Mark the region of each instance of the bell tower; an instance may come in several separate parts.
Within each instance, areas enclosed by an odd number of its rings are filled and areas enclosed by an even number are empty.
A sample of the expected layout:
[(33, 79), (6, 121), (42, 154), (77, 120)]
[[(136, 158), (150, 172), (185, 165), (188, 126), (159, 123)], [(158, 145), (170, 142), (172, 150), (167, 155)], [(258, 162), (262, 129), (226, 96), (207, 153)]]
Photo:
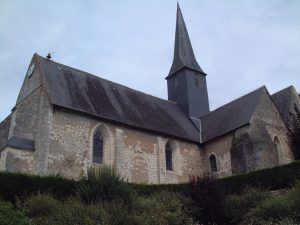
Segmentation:
[(177, 15), (176, 26), (175, 41), (174, 56), (172, 65), (169, 73), (166, 78), (168, 85), (168, 99), (172, 101), (177, 102), (182, 109), (189, 117), (194, 118), (199, 118), (203, 116), (209, 112), (209, 105), (207, 88), (206, 81), (206, 75), (201, 68), (196, 60), (185, 24), (179, 4), (177, 2)]

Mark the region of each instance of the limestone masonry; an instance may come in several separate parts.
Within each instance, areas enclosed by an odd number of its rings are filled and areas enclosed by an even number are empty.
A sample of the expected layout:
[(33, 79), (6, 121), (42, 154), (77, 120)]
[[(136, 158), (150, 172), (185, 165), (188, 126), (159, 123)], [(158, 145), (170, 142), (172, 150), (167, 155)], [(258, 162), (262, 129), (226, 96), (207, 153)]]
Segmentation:
[(179, 183), (188, 181), (190, 175), (200, 175), (207, 174), (217, 177), (224, 177), (289, 163), (294, 159), (288, 142), (287, 129), (295, 106), (300, 109), (300, 101), (295, 88), (291, 86), (270, 96), (266, 87), (261, 87), (213, 111), (209, 110), (208, 94), (206, 82), (206, 76), (196, 60), (180, 8), (178, 5), (176, 28), (174, 58), (169, 74), (166, 78), (168, 87), (168, 100), (160, 99), (53, 61), (35, 54), (30, 64), (15, 106), (10, 114), (0, 125), (0, 170), (43, 175), (58, 174), (70, 178), (76, 178), (85, 173), (89, 167), (106, 165), (110, 165), (126, 176), (130, 182), (143, 183)]

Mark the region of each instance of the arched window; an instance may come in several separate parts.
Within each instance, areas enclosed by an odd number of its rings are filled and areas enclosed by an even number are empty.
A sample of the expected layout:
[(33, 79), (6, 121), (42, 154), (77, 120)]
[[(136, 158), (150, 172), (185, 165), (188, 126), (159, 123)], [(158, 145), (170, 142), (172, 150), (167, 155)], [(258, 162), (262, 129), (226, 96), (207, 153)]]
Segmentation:
[(173, 158), (172, 154), (173, 154), (172, 150), (172, 146), (171, 146), (170, 142), (167, 142), (165, 147), (165, 151), (166, 165), (166, 170), (173, 171)]
[(93, 163), (97, 163), (101, 164), (103, 161), (103, 146), (104, 144), (103, 137), (100, 131), (99, 130), (95, 132), (93, 138)]
[(217, 168), (216, 157), (213, 153), (212, 156), (211, 154), (209, 158), (210, 166), (210, 167), (212, 175), (216, 173), (217, 172)]

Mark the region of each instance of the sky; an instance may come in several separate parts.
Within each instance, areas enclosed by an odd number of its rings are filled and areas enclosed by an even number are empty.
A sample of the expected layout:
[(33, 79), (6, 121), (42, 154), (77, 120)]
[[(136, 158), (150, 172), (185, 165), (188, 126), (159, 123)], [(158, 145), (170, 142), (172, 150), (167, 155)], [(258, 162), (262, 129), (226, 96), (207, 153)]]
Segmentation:
[[(155, 96), (167, 99), (167, 84), (165, 79), (170, 69), (173, 58), (176, 18), (176, 0), (153, 0), (149, 1), (133, 0), (46, 0), (0, 0), (0, 122), (9, 114), (14, 105), (32, 57), (35, 52), (44, 57), (50, 52), (54, 61), (76, 68)], [(183, 0), (179, 1), (197, 61), (207, 76), (208, 91), (211, 111), (265, 84), (271, 94), (292, 85), (300, 92), (300, 0), (295, 0)]]

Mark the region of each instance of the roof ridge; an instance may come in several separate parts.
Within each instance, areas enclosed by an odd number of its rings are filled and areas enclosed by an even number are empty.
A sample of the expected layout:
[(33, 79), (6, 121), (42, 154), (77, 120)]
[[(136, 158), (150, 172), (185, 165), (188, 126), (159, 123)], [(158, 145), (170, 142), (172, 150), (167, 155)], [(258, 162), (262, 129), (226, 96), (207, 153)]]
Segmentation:
[(221, 106), (212, 111), (200, 118), (201, 119), (202, 119), (214, 112), (218, 111), (231, 104), (234, 102), (243, 98), (260, 90), (265, 89), (266, 89), (266, 86), (264, 85), (252, 91), (250, 91), (250, 92), (239, 97)]
[(271, 96), (275, 95), (281, 92), (286, 91), (292, 88), (295, 88), (293, 87), (295, 86), (291, 85), (278, 91), (272, 94)]
[(132, 88), (115, 82), (98, 76), (82, 70), (66, 65), (55, 61), (51, 59), (51, 60), (41, 56), (36, 53), (37, 57), (43, 60), (45, 60), (51, 63), (57, 64), (64, 67), (72, 69), (85, 74), (89, 76), (95, 77), (96, 79), (100, 79), (105, 81), (116, 85), (119, 86), (129, 89), (133, 91), (138, 92), (143, 94), (157, 99), (161, 101), (168, 102), (175, 105), (179, 105), (176, 102), (165, 99), (149, 94)]

